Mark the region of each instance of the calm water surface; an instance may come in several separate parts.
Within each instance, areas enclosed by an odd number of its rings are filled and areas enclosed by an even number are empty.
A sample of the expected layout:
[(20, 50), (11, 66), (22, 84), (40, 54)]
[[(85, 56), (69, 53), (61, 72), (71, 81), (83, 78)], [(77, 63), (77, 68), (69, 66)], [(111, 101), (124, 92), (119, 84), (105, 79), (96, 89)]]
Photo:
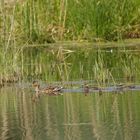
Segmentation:
[[(42, 48), (29, 48), (21, 51), (20, 57), (16, 61), (16, 69), (20, 71), (22, 78), (20, 79), (23, 83), (5, 86), (0, 89), (0, 140), (140, 140), (140, 90), (123, 90), (118, 93), (111, 91), (105, 91), (101, 96), (98, 91), (92, 91), (86, 97), (81, 89), (85, 80), (91, 86), (100, 85), (98, 86), (108, 87), (109, 90), (112, 90), (111, 86), (115, 84), (122, 84), (140, 85), (140, 56), (137, 46), (134, 51), (127, 49), (120, 50), (116, 48), (112, 50), (113, 49), (96, 50), (92, 48), (81, 48), (65, 48), (60, 47), (56, 48), (46, 48), (42, 50)], [(35, 79), (41, 83), (50, 82), (56, 85), (61, 85), (61, 83), (57, 83), (57, 81), (69, 81), (62, 84), (62, 85), (70, 90), (64, 90), (63, 96), (43, 96), (35, 102), (31, 101), (34, 93), (30, 83)]]
[(136, 140), (140, 139), (140, 102), (140, 91), (131, 91), (125, 92), (121, 94), (107, 93), (101, 95), (101, 96), (97, 93), (91, 93), (86, 96), (82, 93), (64, 93), (63, 96), (43, 96), (36, 102), (32, 102), (32, 97), (34, 93), (31, 88), (25, 88), (23, 89), (13, 86), (1, 89), (0, 94), (1, 98), (0, 99), (0, 139), (3, 140), (53, 140), (91, 140), (111, 140), (116, 139), (125, 140)]

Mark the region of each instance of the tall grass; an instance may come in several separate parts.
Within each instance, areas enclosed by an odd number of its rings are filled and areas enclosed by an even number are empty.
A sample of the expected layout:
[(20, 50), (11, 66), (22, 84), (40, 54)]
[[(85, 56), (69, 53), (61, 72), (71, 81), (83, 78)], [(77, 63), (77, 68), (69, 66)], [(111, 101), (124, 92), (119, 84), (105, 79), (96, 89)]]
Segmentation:
[[(72, 0), (26, 0), (11, 1), (6, 4), (4, 0), (0, 1), (0, 47), (1, 51), (0, 56), (1, 60), (1, 73), (4, 74), (11, 73), (15, 71), (21, 71), (21, 75), (28, 74), (33, 74), (34, 69), (37, 74), (41, 75), (43, 67), (41, 65), (33, 66), (30, 68), (26, 69), (26, 66), (23, 66), (27, 60), (24, 57), (23, 50), (24, 47), (19, 47), (30, 43), (51, 43), (55, 41), (64, 40), (88, 40), (92, 41), (97, 38), (101, 38), (109, 40), (113, 40), (122, 39), (127, 31), (131, 27), (135, 27), (139, 28), (140, 18), (139, 20), (140, 12), (140, 4), (139, 0), (120, 0), (122, 1), (114, 0), (89, 0), (88, 2), (85, 0), (78, 1)], [(112, 77), (111, 71), (108, 67), (104, 67), (104, 62), (102, 56), (100, 61), (97, 60), (96, 60), (95, 56), (92, 58), (93, 54), (89, 54), (91, 59), (93, 59), (97, 62), (94, 64), (89, 60), (83, 58), (88, 55), (83, 52), (79, 53), (78, 58), (73, 52), (72, 54), (69, 50), (61, 49), (55, 51), (51, 54), (55, 55), (53, 57), (58, 64), (54, 64), (57, 75), (54, 79), (56, 78), (63, 79), (73, 79), (73, 74), (72, 76), (71, 72), (78, 68), (79, 72), (75, 71), (76, 78), (82, 78), (92, 79), (94, 78), (98, 80), (105, 81), (106, 77)], [(132, 68), (129, 67), (129, 65), (125, 64), (125, 68), (130, 76)], [(50, 65), (50, 57), (43, 56), (41, 60), (48, 59), (46, 60)], [(70, 55), (71, 60), (75, 60), (75, 63), (69, 63), (69, 57), (66, 55)], [(40, 64), (36, 61), (35, 63), (32, 58), (29, 62), (31, 64)], [(45, 68), (49, 69), (51, 67), (47, 64)], [(93, 67), (94, 72), (92, 76), (91, 72)], [(99, 72), (100, 70), (100, 74), (96, 75), (96, 71)], [(49, 75), (49, 72), (44, 74), (45, 75)], [(35, 59), (37, 57), (31, 56)], [(84, 59), (84, 65), (82, 60), (82, 59)], [(50, 80), (52, 77), (50, 74)]]
[(109, 40), (120, 39), (124, 38), (124, 33), (131, 27), (140, 23), (139, 17), (140, 3), (138, 0), (120, 0), (122, 1), (114, 0), (89, 0), (88, 2), (84, 0), (79, 1), (71, 0), (72, 1), (64, 0), (24, 0), (24, 1), (20, 0), (15, 3), (7, 3), (7, 5), (4, 4), (4, 1), (0, 3), (0, 12), (1, 10), (0, 19), (1, 19), (0, 24), (1, 24), (0, 29), (2, 34), (4, 34), (0, 38), (7, 39), (11, 30), (11, 26), (10, 21), (12, 16), (14, 17), (12, 22), (13, 26), (12, 33), (16, 37), (16, 41), (33, 43), (36, 42), (42, 43), (47, 42), (51, 42), (59, 40), (80, 40), (82, 39), (93, 40), (96, 38), (101, 38)]

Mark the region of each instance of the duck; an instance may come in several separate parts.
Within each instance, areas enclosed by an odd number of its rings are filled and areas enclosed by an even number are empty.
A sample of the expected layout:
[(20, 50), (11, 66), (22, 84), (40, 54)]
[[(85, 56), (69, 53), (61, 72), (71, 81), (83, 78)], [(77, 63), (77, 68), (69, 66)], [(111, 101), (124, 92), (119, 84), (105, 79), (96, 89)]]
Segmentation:
[(42, 90), (42, 93), (49, 95), (62, 95), (62, 92), (61, 94), (63, 87), (59, 87), (55, 86), (57, 87), (53, 86), (49, 86), (45, 88)]
[(33, 81), (32, 85), (35, 89), (35, 92), (39, 92), (40, 90), (40, 85), (37, 81)]
[(51, 86), (49, 86), (45, 88), (41, 89), (40, 86), (37, 81), (33, 81), (32, 87), (33, 86), (35, 88), (35, 92), (40, 95), (40, 94), (44, 93), (42, 94), (53, 95), (63, 95), (59, 92), (62, 92), (63, 87)]
[(37, 81), (33, 81), (32, 85), (35, 89), (35, 95), (33, 96), (33, 100), (35, 100), (40, 97), (41, 93), (40, 85), (39, 85)]
[(84, 86), (84, 93), (86, 97), (89, 92), (89, 86), (90, 85), (86, 84)]

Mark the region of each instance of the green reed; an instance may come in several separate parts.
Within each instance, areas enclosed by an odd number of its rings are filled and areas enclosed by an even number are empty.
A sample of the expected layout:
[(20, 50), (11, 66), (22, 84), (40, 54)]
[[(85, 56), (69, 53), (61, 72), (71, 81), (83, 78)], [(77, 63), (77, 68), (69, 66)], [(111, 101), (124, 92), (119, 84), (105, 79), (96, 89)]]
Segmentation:
[[(23, 43), (27, 42), (31, 43), (40, 42), (38, 43), (53, 42), (59, 40), (89, 40), (91, 41), (97, 38), (101, 38), (105, 39), (110, 40), (122, 39), (125, 33), (129, 28), (139, 24), (139, 14), (140, 2), (137, 0), (122, 0), (121, 2), (116, 0), (106, 0), (108, 1), (102, 0), (89, 0), (88, 2), (83, 0), (81, 1), (70, 0), (72, 1), (64, 0), (47, 0), (49, 1), (41, 0), (24, 0), (26, 1), (19, 0), (19, 2), (14, 3), (10, 3), (5, 4), (4, 1), (0, 3), (0, 25), (1, 23), (0, 30), (2, 31), (1, 42), (2, 40), (6, 41), (14, 36), (18, 42)], [(12, 34), (8, 33), (11, 32)]]
[[(128, 75), (134, 75), (133, 63), (129, 64), (128, 60), (133, 61), (127, 57), (125, 59), (118, 53), (117, 57), (120, 61), (118, 62), (116, 58), (110, 62), (104, 60), (109, 59), (106, 55), (99, 53), (99, 55), (94, 55), (90, 52), (80, 51), (75, 57), (75, 51), (71, 51), (70, 49), (64, 49), (64, 48), (53, 50), (47, 53), (41, 53), (42, 56), (39, 55), (36, 50), (32, 53), (31, 51), (27, 50), (27, 54), (25, 54), (26, 50), (24, 48), (26, 45), (36, 43), (42, 44), (45, 43), (50, 43), (61, 40), (88, 40), (92, 41), (97, 38), (101, 38), (109, 40), (113, 40), (122, 39), (125, 32), (129, 27), (133, 27), (135, 25), (139, 25), (139, 8), (140, 2), (137, 0), (122, 0), (121, 2), (116, 0), (99, 0), (89, 0), (88, 2), (83, 0), (79, 1), (57, 0), (35, 0), (30, 0), (20, 1), (16, 3), (10, 3), (5, 4), (4, 0), (0, 2), (0, 30), (1, 34), (0, 39), (0, 47), (1, 51), (0, 55), (1, 59), (1, 70), (3, 74), (11, 73), (20, 71), (20, 74), (32, 77), (35, 75), (38, 77), (45, 77), (45, 79), (57, 79), (61, 80), (70, 79), (94, 79), (100, 83), (99, 81), (105, 82), (108, 79), (113, 79), (110, 81), (113, 81), (114, 74), (113, 73), (114, 70), (113, 65), (118, 64), (118, 68), (122, 67), (121, 69), (124, 74), (127, 70)], [(25, 63), (31, 64), (31, 68), (25, 65)], [(47, 72), (43, 72), (44, 67), (45, 67)], [(42, 66), (42, 62), (45, 65), (45, 66)], [(50, 64), (51, 60), (53, 62)], [(108, 67), (111, 66), (112, 68)], [(135, 69), (137, 71), (139, 70)]]

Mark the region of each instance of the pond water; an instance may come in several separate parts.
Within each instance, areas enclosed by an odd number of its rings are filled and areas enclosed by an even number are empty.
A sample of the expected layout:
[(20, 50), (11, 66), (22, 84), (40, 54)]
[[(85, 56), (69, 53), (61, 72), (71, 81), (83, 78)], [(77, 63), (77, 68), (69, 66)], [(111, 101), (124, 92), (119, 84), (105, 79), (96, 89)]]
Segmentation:
[[(86, 140), (131, 140), (136, 140), (140, 139), (140, 88), (139, 84), (140, 78), (140, 64), (140, 56), (138, 48), (136, 46), (133, 50), (121, 48), (94, 49), (90, 47), (85, 49), (86, 48), (62, 48), (60, 47), (56, 49), (52, 48), (31, 48), (23, 50), (20, 55), (19, 60), (17, 63), (18, 69), (21, 73), (22, 77), (18, 83), (6, 85), (0, 89), (0, 140)], [(32, 80), (37, 80), (41, 85), (43, 87), (48, 84), (62, 86), (64, 87), (62, 96), (42, 96), (35, 102), (31, 101), (35, 93), (34, 90), (31, 86)], [(85, 97), (84, 89), (83, 87), (85, 83), (89, 85), (90, 91)], [(98, 89), (92, 89), (97, 87), (102, 89), (102, 95)], [(126, 88), (119, 88), (123, 85)]]

